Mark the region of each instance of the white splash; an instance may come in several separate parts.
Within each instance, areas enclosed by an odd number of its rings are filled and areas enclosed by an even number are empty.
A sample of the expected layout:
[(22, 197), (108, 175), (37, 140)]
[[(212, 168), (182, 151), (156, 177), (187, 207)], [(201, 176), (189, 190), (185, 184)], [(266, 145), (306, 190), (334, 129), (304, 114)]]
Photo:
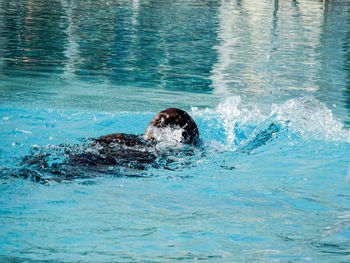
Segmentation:
[(211, 129), (222, 130), (225, 135), (225, 141), (220, 143), (221, 142), (214, 141), (210, 142), (211, 148), (220, 149), (234, 150), (238, 145), (242, 139), (238, 136), (237, 132), (242, 133), (249, 132), (245, 130), (251, 130), (250, 126), (255, 126), (265, 120), (269, 116), (264, 116), (256, 105), (250, 103), (246, 104), (242, 103), (241, 97), (237, 96), (231, 96), (222, 101), (215, 109), (207, 109), (201, 110), (197, 108), (191, 108), (191, 115), (202, 118), (204, 120), (209, 122), (208, 125)]
[(280, 105), (272, 104), (271, 116), (275, 115), (277, 120), (286, 125), (293, 131), (299, 132), (301, 136), (310, 136), (316, 139), (322, 139), (330, 141), (339, 141), (350, 142), (350, 131), (344, 129), (344, 125), (335, 119), (331, 110), (323, 103), (312, 97), (301, 97), (303, 98), (291, 99)]
[(195, 117), (200, 117), (202, 121), (207, 122), (207, 129), (216, 130), (224, 133), (224, 138), (214, 142), (210, 142), (210, 145), (216, 145), (221, 148), (234, 150), (238, 145), (246, 140), (244, 136), (247, 138), (265, 129), (272, 123), (279, 124), (288, 129), (288, 132), (297, 133), (300, 137), (329, 141), (335, 141), (350, 142), (350, 131), (344, 128), (344, 125), (334, 117), (331, 110), (323, 103), (312, 97), (308, 98), (303, 97), (295, 99), (291, 99), (279, 104), (272, 104), (269, 111), (267, 106), (243, 102), (241, 97), (237, 96), (233, 96), (225, 99), (214, 109), (204, 109), (192, 108), (191, 114)]
[(151, 134), (155, 141), (157, 141), (157, 148), (172, 147), (177, 145), (181, 145), (181, 144), (182, 138), (183, 140), (182, 134), (184, 130), (182, 128), (178, 128), (166, 127), (162, 128), (152, 127), (148, 127), (148, 131), (147, 132)]

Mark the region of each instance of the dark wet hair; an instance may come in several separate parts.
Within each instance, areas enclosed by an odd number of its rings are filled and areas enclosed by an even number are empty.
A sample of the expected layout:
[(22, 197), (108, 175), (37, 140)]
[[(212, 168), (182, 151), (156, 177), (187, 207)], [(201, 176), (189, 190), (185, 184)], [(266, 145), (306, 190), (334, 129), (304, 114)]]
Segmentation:
[(179, 128), (183, 129), (182, 136), (182, 142), (190, 144), (197, 144), (199, 139), (199, 133), (197, 125), (188, 113), (180, 109), (176, 108), (168, 108), (155, 115), (155, 116), (150, 123), (146, 129), (144, 135), (146, 140), (153, 140), (155, 139), (152, 131), (152, 127), (158, 128), (162, 128), (169, 127), (174, 129)]

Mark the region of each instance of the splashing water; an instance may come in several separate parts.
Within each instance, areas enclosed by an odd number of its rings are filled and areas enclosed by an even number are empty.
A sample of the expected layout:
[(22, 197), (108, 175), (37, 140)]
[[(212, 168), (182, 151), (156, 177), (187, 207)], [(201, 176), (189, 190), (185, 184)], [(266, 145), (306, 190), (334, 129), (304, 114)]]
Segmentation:
[(332, 111), (326, 107), (326, 105), (311, 97), (307, 98), (291, 99), (281, 105), (272, 105), (272, 115), (276, 114), (276, 119), (291, 127), (294, 132), (298, 132), (301, 136), (305, 137), (309, 136), (315, 139), (323, 139), (329, 141), (335, 141), (350, 142), (350, 134), (349, 130), (345, 130), (342, 123), (334, 119)]
[(175, 147), (181, 145), (182, 137), (182, 135), (184, 131), (184, 129), (180, 128), (164, 127), (164, 128), (153, 127), (149, 127), (147, 128), (151, 131), (152, 135), (157, 143), (156, 147), (159, 149), (169, 147)]
[(226, 99), (218, 105), (216, 109), (208, 109), (200, 110), (197, 108), (192, 108), (193, 115), (204, 119), (210, 128), (221, 131), (222, 134), (218, 136), (222, 139), (216, 142), (212, 141), (208, 143), (215, 145), (221, 145), (222, 149), (231, 150), (235, 150), (252, 139), (271, 125), (280, 126), (290, 137), (297, 136), (306, 139), (333, 141), (350, 142), (350, 134), (349, 130), (345, 129), (342, 123), (334, 119), (332, 112), (326, 105), (311, 97), (306, 98), (304, 97), (295, 99), (291, 99), (279, 105), (272, 103), (270, 113), (262, 115), (262, 111), (255, 104), (244, 104), (240, 96), (234, 96)]

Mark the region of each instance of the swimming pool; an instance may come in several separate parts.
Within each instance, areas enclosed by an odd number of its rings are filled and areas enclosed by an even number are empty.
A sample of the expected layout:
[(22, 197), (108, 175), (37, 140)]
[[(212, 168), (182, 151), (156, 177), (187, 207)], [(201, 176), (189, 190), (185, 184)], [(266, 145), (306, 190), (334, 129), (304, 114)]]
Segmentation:
[[(127, 1), (9, 0), (0, 3), (0, 166), (1, 170), (0, 199), (0, 261), (49, 262), (170, 262), (176, 261), (237, 262), (348, 262), (350, 258), (350, 197), (349, 193), (350, 113), (350, 5), (348, 1), (267, 1)], [(178, 107), (188, 111), (198, 125), (203, 146), (195, 149), (193, 155), (173, 154), (171, 167), (142, 170), (113, 170), (106, 173), (97, 172), (88, 178), (42, 184), (9, 176), (8, 170), (20, 167), (22, 158), (32, 152), (50, 153), (53, 164), (63, 159), (65, 149), (83, 144), (87, 138), (118, 132), (141, 134), (156, 112), (168, 107)], [(77, 170), (83, 175), (89, 171)]]

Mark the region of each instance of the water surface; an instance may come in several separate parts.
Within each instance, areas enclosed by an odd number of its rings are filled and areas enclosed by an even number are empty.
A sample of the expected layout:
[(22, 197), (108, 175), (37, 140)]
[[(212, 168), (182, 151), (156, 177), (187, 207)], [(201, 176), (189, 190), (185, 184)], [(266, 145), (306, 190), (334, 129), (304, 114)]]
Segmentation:
[[(350, 131), (350, 1), (279, 0), (185, 1), (138, 1), (0, 0), (0, 261), (51, 262), (173, 262), (178, 261), (233, 262), (350, 262), (350, 210), (349, 181)], [(119, 169), (102, 172), (76, 168), (83, 178), (41, 184), (29, 178), (16, 178), (8, 171), (19, 171), (24, 156), (40, 151), (51, 155), (52, 164), (59, 163), (65, 156), (65, 150), (83, 144), (87, 138), (118, 132), (142, 134), (155, 113), (167, 107), (178, 107), (187, 110), (198, 125), (202, 142), (201, 147), (193, 149), (193, 155), (171, 154), (171, 166), (142, 170)], [(54, 175), (49, 172), (43, 175), (48, 178)]]

